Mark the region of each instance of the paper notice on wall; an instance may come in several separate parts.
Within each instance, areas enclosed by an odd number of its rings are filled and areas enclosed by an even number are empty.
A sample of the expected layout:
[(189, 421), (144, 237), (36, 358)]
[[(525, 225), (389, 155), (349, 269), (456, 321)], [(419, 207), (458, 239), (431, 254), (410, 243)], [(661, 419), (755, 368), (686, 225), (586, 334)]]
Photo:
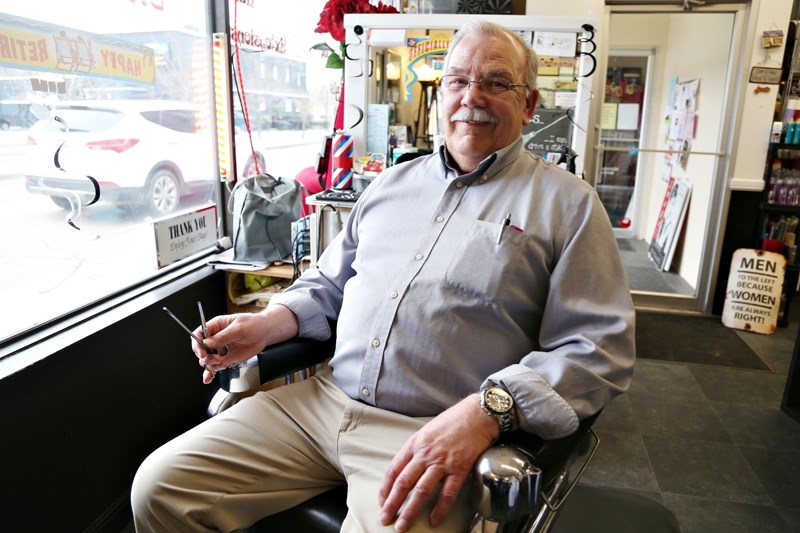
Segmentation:
[(631, 103), (620, 103), (618, 107), (617, 120), (617, 130), (638, 130), (639, 116), (639, 104)]
[(771, 335), (776, 330), (787, 260), (782, 254), (753, 249), (740, 249), (735, 251), (732, 259), (722, 316), (722, 322), (727, 327)]
[(562, 109), (567, 109), (575, 107), (577, 103), (577, 91), (556, 91), (555, 96), (555, 107)]
[(577, 46), (577, 34), (574, 32), (534, 32), (533, 41), (533, 48), (539, 56), (575, 57)]
[(617, 123), (617, 118), (618, 104), (614, 103), (604, 103), (602, 108), (601, 123), (601, 128), (605, 130), (615, 130)]
[(389, 140), (389, 122), (390, 106), (387, 104), (369, 104), (367, 116), (367, 153), (377, 152), (386, 153)]

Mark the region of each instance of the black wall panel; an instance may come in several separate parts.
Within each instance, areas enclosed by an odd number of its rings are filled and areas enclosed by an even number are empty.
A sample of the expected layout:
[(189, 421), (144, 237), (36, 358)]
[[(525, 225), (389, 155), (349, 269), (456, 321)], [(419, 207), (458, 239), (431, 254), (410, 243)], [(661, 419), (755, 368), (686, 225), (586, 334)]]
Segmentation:
[(0, 459), (3, 463), (0, 478), (0, 506), (4, 510), (0, 525), (3, 531), (118, 531), (129, 518), (129, 492), (131, 479), (142, 459), (163, 442), (204, 420), (206, 404), (218, 387), (202, 385), (200, 369), (190, 347), (190, 341), (160, 308), (166, 305), (192, 328), (199, 323), (196, 301), (202, 300), (207, 318), (226, 312), (224, 274), (216, 272), (72, 345), (57, 351), (42, 361), (0, 381)]

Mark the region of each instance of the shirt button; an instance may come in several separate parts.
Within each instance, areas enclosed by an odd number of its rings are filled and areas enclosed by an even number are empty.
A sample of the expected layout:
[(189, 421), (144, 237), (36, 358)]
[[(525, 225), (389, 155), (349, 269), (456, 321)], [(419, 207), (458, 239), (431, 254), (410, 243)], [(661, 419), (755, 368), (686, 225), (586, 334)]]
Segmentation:
[(361, 391), (363, 396), (368, 397), (370, 396), (370, 392), (368, 388), (364, 387), (366, 388), (361, 389), (363, 390)]
[(436, 219), (436, 221), (441, 223), (442, 222), (444, 221), (444, 217), (442, 216), (437, 216)]
[(380, 340), (376, 338), (374, 339), (373, 339), (371, 343), (373, 347), (379, 347), (380, 345)]
[(391, 291), (390, 296), (392, 299), (396, 299), (398, 296), (398, 292), (396, 291)]
[(484, 176), (481, 177), (480, 181), (483, 182), (487, 181), (488, 179), (488, 177), (484, 175)]
[(456, 183), (456, 187), (460, 189), (461, 188), (463, 187), (463, 182), (459, 182), (461, 181), (457, 182)]
[(417, 260), (421, 260), (423, 258), (423, 254), (419, 253), (418, 252), (415, 256), (416, 261)]

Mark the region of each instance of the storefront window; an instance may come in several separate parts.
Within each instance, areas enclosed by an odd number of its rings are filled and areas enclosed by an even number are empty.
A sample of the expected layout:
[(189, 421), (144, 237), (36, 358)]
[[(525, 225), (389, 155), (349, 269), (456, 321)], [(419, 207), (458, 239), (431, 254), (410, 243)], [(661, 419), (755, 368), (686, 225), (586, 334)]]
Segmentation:
[[(98, 0), (34, 0), (8, 3), (0, 15), (0, 211), (3, 220), (0, 295), (5, 309), (0, 326), (0, 343), (159, 275), (151, 220), (212, 203), (222, 212), (215, 134), (211, 31), (206, 4), (187, 0), (138, 2)], [(323, 37), (313, 33), (323, 2), (314, 0), (299, 13), (271, 9), (253, 2), (231, 2), (229, 8), (240, 29), (259, 37), (257, 45), (240, 46), (237, 58), (241, 74), (233, 85), (235, 160), (239, 176), (262, 172), (292, 179), (302, 168), (314, 165), (324, 135), (330, 132), (338, 91), (335, 73), (326, 71), (320, 53), (308, 49)], [(278, 50), (264, 45), (264, 41), (283, 43)]]
[[(232, 43), (234, 70), (234, 97), (235, 120), (242, 134), (239, 143), (252, 139), (253, 145), (265, 151), (264, 171), (276, 177), (293, 178), (304, 168), (314, 166), (325, 136), (331, 134), (342, 76), (341, 71), (325, 68), (326, 60), (319, 51), (310, 49), (315, 44), (326, 41), (335, 45), (328, 34), (313, 33), (326, 0), (304, 0), (302, 13), (290, 13), (286, 10), (276, 10), (264, 2), (235, 2), (231, 0), (229, 8), (231, 27), (238, 29), (238, 39)], [(250, 127), (249, 138), (246, 129), (245, 108)], [(238, 58), (236, 52), (237, 40), (239, 49)]]

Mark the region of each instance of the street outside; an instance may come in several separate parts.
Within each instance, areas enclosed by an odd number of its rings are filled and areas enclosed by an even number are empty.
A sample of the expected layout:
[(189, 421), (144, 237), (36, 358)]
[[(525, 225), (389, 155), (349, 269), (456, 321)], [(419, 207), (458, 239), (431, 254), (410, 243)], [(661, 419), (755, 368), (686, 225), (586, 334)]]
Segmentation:
[[(3, 302), (14, 302), (1, 312), (0, 339), (6, 338), (104, 297), (113, 292), (136, 283), (157, 272), (153, 233), (148, 217), (129, 214), (112, 205), (102, 202), (82, 209), (72, 222), (80, 229), (72, 228), (67, 222), (69, 212), (58, 207), (47, 196), (30, 194), (25, 188), (24, 179), (28, 149), (26, 130), (13, 128), (7, 131), (0, 131), (0, 209), (3, 231), (0, 240), (5, 251), (0, 259), (0, 293)], [(263, 150), (267, 159), (265, 171), (277, 177), (293, 178), (302, 168), (315, 165), (326, 129), (298, 131), (291, 130), (254, 132), (253, 142)]]

